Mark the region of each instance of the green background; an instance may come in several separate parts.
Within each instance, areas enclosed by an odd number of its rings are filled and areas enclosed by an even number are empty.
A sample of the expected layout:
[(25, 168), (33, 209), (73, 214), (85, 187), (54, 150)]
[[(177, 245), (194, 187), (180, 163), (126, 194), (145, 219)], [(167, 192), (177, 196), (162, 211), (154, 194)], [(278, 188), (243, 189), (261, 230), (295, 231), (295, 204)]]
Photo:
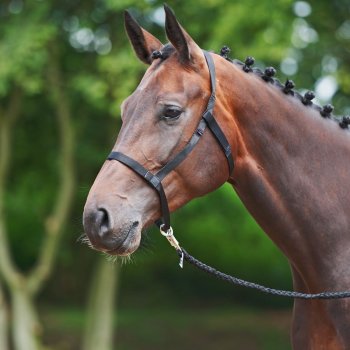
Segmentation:
[[(0, 93), (1, 109), (6, 107), (15, 88), (23, 91), (21, 112), (13, 132), (11, 165), (5, 195), (6, 222), (13, 259), (22, 271), (29, 271), (36, 261), (42, 240), (45, 221), (57, 196), (58, 170), (61, 166), (58, 147), (59, 138), (55, 117), (56, 112), (46, 75), (50, 62), (50, 52), (54, 52), (58, 59), (64, 90), (69, 102), (75, 138), (74, 163), (76, 182), (73, 205), (66, 223), (54, 270), (37, 301), (44, 325), (44, 340), (51, 349), (79, 349), (87, 293), (96, 262), (101, 255), (76, 241), (83, 232), (81, 216), (87, 194), (99, 169), (115, 141), (121, 124), (119, 105), (136, 87), (146, 68), (134, 55), (124, 32), (123, 23), (123, 10), (128, 8), (142, 26), (165, 42), (162, 20), (162, 1), (107, 0), (103, 1), (56, 0), (28, 1), (13, 0), (0, 2)], [(121, 266), (115, 325), (116, 349), (178, 349), (203, 348), (287, 349), (291, 307), (291, 301), (228, 285), (186, 265), (180, 271), (176, 254), (163, 237), (153, 227), (145, 233), (141, 247), (130, 262)], [(319, 103), (333, 102), (339, 115), (349, 113), (350, 69), (350, 3), (346, 0), (319, 0), (301, 4), (290, 0), (254, 0), (240, 1), (218, 0), (168, 1), (181, 23), (202, 48), (218, 52), (224, 44), (232, 49), (230, 56), (242, 60), (249, 55), (255, 57), (257, 67), (276, 66), (281, 81), (289, 77), (294, 80), (299, 91), (320, 89), (321, 80), (326, 78), (336, 82), (335, 92), (327, 97), (318, 96)], [(230, 186), (225, 185), (214, 193), (193, 201), (173, 215), (173, 226), (182, 245), (195, 256), (209, 264), (239, 277), (278, 288), (292, 289), (290, 270), (287, 261), (257, 225), (244, 208)]]

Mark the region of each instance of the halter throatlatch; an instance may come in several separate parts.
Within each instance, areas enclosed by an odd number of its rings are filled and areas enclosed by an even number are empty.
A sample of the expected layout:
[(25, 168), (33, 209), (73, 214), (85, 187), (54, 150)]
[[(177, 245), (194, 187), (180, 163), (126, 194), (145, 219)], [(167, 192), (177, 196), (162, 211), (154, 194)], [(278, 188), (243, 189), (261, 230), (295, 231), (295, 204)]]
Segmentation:
[[(157, 191), (160, 201), (162, 218), (155, 222), (161, 230), (161, 233), (167, 237), (173, 237), (172, 230), (170, 224), (170, 213), (167, 198), (161, 181), (188, 156), (200, 139), (207, 127), (209, 128), (221, 147), (227, 159), (229, 172), (230, 177), (234, 167), (234, 163), (230, 146), (223, 132), (213, 115), (213, 110), (215, 105), (216, 93), (216, 76), (214, 63), (210, 53), (203, 51), (209, 71), (210, 76), (211, 92), (205, 112), (203, 113), (198, 125), (187, 145), (173, 158), (162, 168), (158, 172), (154, 174), (145, 168), (135, 160), (120, 152), (111, 152), (107, 159), (110, 160), (117, 160), (131, 169), (141, 177), (153, 188)], [(174, 246), (177, 250), (179, 249)]]

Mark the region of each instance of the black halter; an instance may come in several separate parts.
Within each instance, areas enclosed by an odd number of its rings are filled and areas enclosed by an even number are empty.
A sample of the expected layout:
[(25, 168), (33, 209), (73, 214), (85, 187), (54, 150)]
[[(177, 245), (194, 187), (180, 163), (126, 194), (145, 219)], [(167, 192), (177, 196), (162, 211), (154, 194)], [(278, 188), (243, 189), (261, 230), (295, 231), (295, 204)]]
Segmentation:
[(198, 142), (207, 127), (209, 128), (220, 145), (227, 159), (229, 170), (229, 177), (234, 169), (234, 163), (231, 151), (231, 148), (223, 132), (213, 116), (213, 111), (215, 104), (216, 81), (215, 66), (211, 55), (207, 52), (203, 50), (209, 71), (211, 86), (211, 95), (208, 101), (207, 107), (196, 129), (187, 145), (173, 158), (162, 168), (155, 174), (152, 173), (135, 160), (120, 152), (111, 152), (107, 159), (110, 160), (116, 160), (122, 163), (131, 169), (144, 179), (148, 184), (156, 190), (159, 196), (162, 216), (163, 217), (155, 223), (164, 231), (168, 231), (170, 228), (170, 214), (167, 199), (161, 181), (186, 158)]

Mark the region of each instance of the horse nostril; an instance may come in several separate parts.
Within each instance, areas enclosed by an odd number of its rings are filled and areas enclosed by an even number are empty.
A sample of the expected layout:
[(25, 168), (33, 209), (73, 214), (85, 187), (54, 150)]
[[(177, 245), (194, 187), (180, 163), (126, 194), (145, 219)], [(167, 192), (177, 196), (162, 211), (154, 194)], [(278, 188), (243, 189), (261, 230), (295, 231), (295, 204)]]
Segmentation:
[(115, 245), (116, 237), (113, 231), (114, 225), (112, 212), (107, 209), (103, 207), (96, 208), (95, 206), (84, 208), (83, 224), (85, 231), (91, 243), (95, 248), (102, 249), (113, 249)]
[(109, 215), (106, 209), (102, 208), (99, 208), (97, 214), (96, 221), (100, 237), (102, 237), (107, 234), (110, 230), (111, 229), (111, 225), (109, 217)]

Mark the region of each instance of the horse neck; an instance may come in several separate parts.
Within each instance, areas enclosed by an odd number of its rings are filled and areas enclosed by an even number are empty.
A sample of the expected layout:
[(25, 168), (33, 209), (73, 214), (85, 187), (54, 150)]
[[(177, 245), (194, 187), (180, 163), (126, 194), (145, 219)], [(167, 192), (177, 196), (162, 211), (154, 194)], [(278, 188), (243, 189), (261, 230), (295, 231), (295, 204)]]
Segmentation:
[(347, 159), (350, 155), (350, 139), (348, 133), (340, 129), (335, 122), (322, 118), (319, 112), (310, 107), (306, 107), (295, 97), (285, 95), (280, 88), (273, 86), (252, 73), (244, 73), (237, 66), (228, 67), (226, 62), (217, 72), (223, 105), (230, 109), (231, 116), (230, 127), (236, 130), (234, 143), (238, 142), (236, 149), (236, 165), (231, 182), (242, 201), (263, 229), (284, 253), (296, 269), (308, 280), (317, 273), (327, 274), (329, 269), (334, 269), (334, 265), (349, 257), (350, 249), (345, 233), (349, 231), (350, 223), (347, 214), (350, 203)]

